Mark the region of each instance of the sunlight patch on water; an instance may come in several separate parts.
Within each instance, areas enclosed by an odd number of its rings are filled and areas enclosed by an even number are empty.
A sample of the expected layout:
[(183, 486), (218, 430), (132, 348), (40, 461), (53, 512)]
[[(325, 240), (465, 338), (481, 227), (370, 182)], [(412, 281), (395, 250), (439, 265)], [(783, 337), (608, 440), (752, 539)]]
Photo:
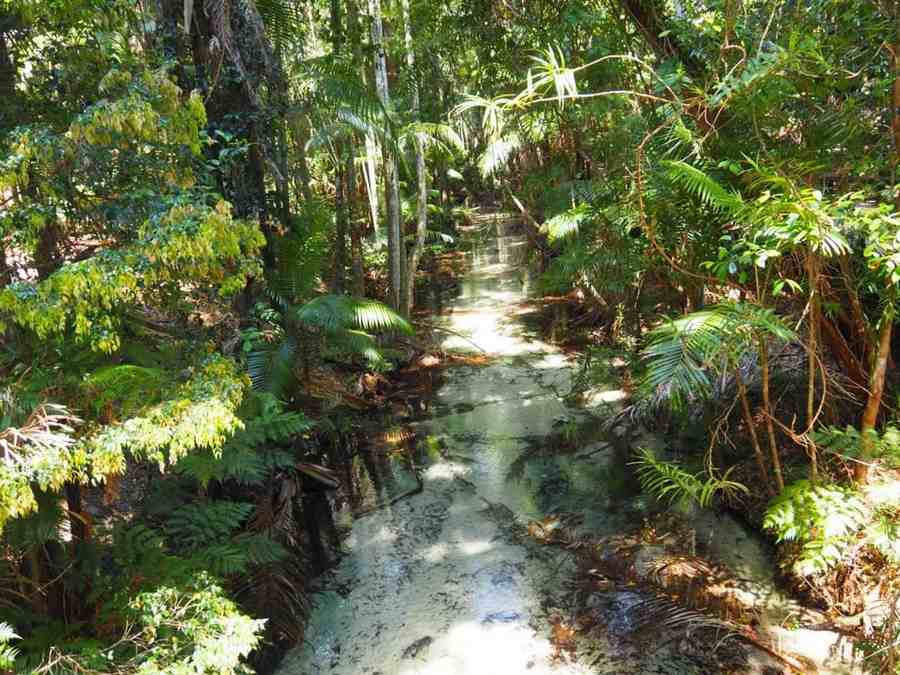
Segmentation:
[(621, 389), (610, 389), (608, 390), (592, 392), (585, 397), (585, 403), (588, 405), (593, 405), (613, 403), (623, 401), (630, 395), (625, 391)]
[(443, 462), (430, 465), (423, 471), (422, 478), (423, 482), (445, 480), (451, 480), (455, 478), (462, 478), (467, 476), (471, 473), (471, 469), (466, 465), (455, 462)]
[(574, 675), (592, 672), (575, 665), (560, 666), (554, 663), (551, 645), (547, 640), (536, 642), (532, 630), (518, 620), (505, 616), (501, 616), (493, 623), (469, 621), (454, 626), (428, 647), (429, 660), (412, 663), (398, 672), (402, 675), (459, 675), (463, 673), (499, 675), (520, 675), (524, 673), (539, 675), (564, 673)]

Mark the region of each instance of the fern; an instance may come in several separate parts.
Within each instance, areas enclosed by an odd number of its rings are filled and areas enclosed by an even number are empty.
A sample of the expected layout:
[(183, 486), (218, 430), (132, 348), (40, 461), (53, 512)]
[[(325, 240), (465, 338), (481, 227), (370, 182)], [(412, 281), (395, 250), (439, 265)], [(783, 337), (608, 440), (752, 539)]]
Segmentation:
[(159, 577), (172, 561), (166, 550), (164, 537), (161, 532), (142, 524), (135, 524), (130, 526), (121, 525), (113, 530), (113, 557), (119, 567), (123, 569), (142, 572), (146, 576)]
[(660, 163), (667, 169), (666, 175), (675, 183), (681, 186), (709, 207), (717, 211), (729, 213), (736, 213), (745, 205), (739, 193), (728, 190), (699, 168), (680, 160), (665, 160)]
[(18, 655), (18, 650), (9, 643), (21, 639), (11, 625), (4, 622), (0, 622), (0, 668), (5, 669), (10, 669), (14, 668), (16, 659)]
[(895, 564), (900, 564), (900, 520), (896, 509), (881, 509), (875, 513), (874, 517), (865, 530), (865, 541), (877, 550), (891, 562)]
[(85, 381), (88, 396), (92, 399), (91, 404), (96, 414), (101, 414), (108, 408), (116, 410), (116, 415), (121, 418), (130, 416), (150, 405), (159, 402), (166, 391), (172, 384), (171, 375), (162, 369), (126, 364), (102, 367), (90, 375)]
[(255, 393), (247, 403), (258, 409), (242, 418), (245, 426), (233, 435), (218, 456), (210, 452), (198, 452), (183, 458), (176, 467), (177, 471), (198, 481), (204, 487), (212, 480), (223, 481), (232, 480), (241, 485), (258, 485), (275, 470), (293, 465), (296, 460), (293, 454), (276, 449), (277, 444), (290, 441), (313, 428), (313, 424), (303, 413), (283, 411), (281, 402), (269, 394)]
[(542, 228), (547, 234), (550, 241), (557, 240), (577, 234), (579, 230), (579, 226), (590, 216), (590, 206), (584, 203), (556, 215), (549, 219), (543, 224)]
[(784, 66), (790, 54), (783, 49), (773, 45), (766, 50), (748, 59), (743, 69), (729, 74), (719, 82), (709, 99), (710, 105), (716, 107), (723, 105), (733, 98), (745, 92), (753, 93), (760, 90), (760, 82), (770, 76)]
[(703, 477), (703, 473), (693, 474), (675, 464), (657, 459), (650, 449), (639, 449), (638, 458), (634, 463), (637, 467), (637, 474), (643, 490), (651, 494), (660, 501), (664, 500), (671, 504), (692, 502), (703, 508), (709, 507), (716, 495), (720, 493), (733, 497), (740, 493), (748, 494), (749, 490), (745, 485), (729, 479), (733, 467), (720, 477), (712, 476)]
[(172, 513), (165, 526), (171, 538), (180, 548), (191, 551), (215, 545), (224, 540), (229, 540), (233, 532), (247, 521), (254, 509), (253, 505), (248, 503), (227, 501), (213, 501), (203, 503), (187, 504), (179, 507)]
[(807, 576), (826, 571), (842, 560), (854, 537), (864, 525), (868, 516), (867, 508), (859, 495), (850, 489), (834, 485), (815, 485), (806, 480), (801, 480), (787, 487), (771, 504), (767, 510), (762, 525), (774, 533), (778, 542), (795, 542), (798, 547), (792, 566), (797, 575)]
[[(850, 425), (843, 429), (832, 427), (828, 427), (815, 431), (813, 435), (815, 442), (825, 450), (841, 457), (853, 460), (863, 456), (862, 444), (863, 432)], [(874, 429), (866, 432), (870, 440), (867, 452), (868, 459), (880, 459), (890, 468), (900, 467), (900, 429), (893, 425), (889, 425), (880, 433)]]
[(246, 555), (250, 563), (257, 566), (271, 565), (284, 559), (287, 554), (286, 549), (280, 544), (272, 539), (268, 534), (255, 532), (245, 532), (236, 536), (234, 542)]

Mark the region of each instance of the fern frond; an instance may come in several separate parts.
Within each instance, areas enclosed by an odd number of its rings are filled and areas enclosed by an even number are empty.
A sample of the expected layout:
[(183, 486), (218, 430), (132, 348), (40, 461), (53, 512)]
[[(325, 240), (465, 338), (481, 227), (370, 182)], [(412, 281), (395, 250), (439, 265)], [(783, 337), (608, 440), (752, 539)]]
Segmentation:
[(763, 527), (773, 532), (779, 542), (797, 542), (799, 549), (792, 564), (795, 572), (804, 576), (824, 572), (842, 560), (849, 549), (854, 536), (866, 523), (868, 516), (866, 504), (857, 493), (850, 489), (835, 485), (812, 484), (809, 480), (800, 480), (787, 487), (769, 506), (763, 520)]
[(220, 500), (201, 503), (186, 504), (175, 509), (167, 521), (166, 528), (173, 540), (186, 550), (195, 550), (211, 546), (230, 539), (234, 531), (247, 521), (254, 509), (253, 505), (249, 503)]
[(542, 230), (546, 232), (550, 241), (566, 238), (577, 234), (580, 226), (584, 221), (590, 217), (590, 208), (589, 204), (583, 203), (572, 208), (562, 212), (545, 221), (542, 226)]
[(699, 168), (680, 160), (663, 160), (662, 165), (667, 168), (667, 176), (675, 183), (683, 187), (706, 205), (718, 211), (729, 213), (735, 213), (744, 207), (744, 202), (739, 193), (728, 190), (714, 179)]
[(676, 464), (658, 459), (650, 449), (638, 449), (638, 457), (634, 462), (642, 489), (662, 501), (666, 501), (670, 504), (692, 502), (703, 508), (710, 506), (718, 493), (734, 498), (738, 493), (748, 494), (749, 490), (745, 485), (729, 479), (732, 468), (720, 478), (715, 476), (705, 476), (701, 473), (693, 474)]
[(18, 650), (10, 645), (9, 643), (22, 638), (16, 632), (11, 625), (5, 622), (0, 622), (0, 668), (7, 669), (13, 669), (18, 655)]

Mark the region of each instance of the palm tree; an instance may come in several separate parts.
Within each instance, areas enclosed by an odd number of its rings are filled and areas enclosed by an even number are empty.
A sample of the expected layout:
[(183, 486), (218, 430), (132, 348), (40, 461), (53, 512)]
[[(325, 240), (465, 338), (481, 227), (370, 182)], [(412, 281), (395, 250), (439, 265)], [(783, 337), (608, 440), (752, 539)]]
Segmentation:
[[(772, 310), (745, 303), (724, 303), (668, 322), (650, 333), (648, 345), (644, 351), (647, 371), (643, 384), (645, 395), (670, 403), (673, 407), (683, 407), (687, 402), (709, 397), (712, 392), (711, 373), (717, 372), (724, 376), (730, 375), (734, 381), (744, 421), (750, 435), (758, 469), (771, 495), (783, 488), (781, 465), (773, 434), (770, 438), (770, 459), (775, 476), (775, 485), (770, 481), (766, 458), (760, 444), (750, 406), (744, 369), (748, 357), (771, 339), (786, 341), (796, 339), (795, 335)], [(770, 419), (773, 412), (767, 408), (763, 413)]]
[(278, 269), (268, 270), (268, 287), (273, 300), (282, 312), (282, 327), (275, 339), (260, 346), (248, 356), (247, 366), (255, 388), (268, 391), (278, 396), (285, 396), (296, 379), (295, 370), (299, 358), (303, 359), (304, 377), (308, 382), (311, 351), (319, 349), (337, 358), (362, 358), (371, 368), (384, 365), (384, 357), (374, 333), (389, 334), (395, 333), (412, 334), (413, 330), (408, 321), (384, 304), (372, 299), (327, 293), (304, 301), (312, 285), (310, 270), (303, 266), (303, 250), (289, 238), (281, 241)]

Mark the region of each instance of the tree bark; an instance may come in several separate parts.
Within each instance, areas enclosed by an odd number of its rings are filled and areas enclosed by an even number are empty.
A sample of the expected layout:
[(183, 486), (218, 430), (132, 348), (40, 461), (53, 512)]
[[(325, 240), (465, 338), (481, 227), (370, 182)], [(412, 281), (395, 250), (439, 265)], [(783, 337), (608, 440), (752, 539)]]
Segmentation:
[(822, 316), (820, 324), (823, 340), (827, 345), (831, 354), (842, 367), (854, 384), (861, 388), (865, 388), (868, 378), (862, 365), (851, 349), (839, 328), (828, 317)]
[[(415, 281), (416, 271), (423, 251), (427, 227), (427, 177), (425, 161), (425, 149), (420, 137), (414, 138), (417, 188), (416, 234), (413, 245), (409, 253), (404, 280), (404, 294), (401, 312), (404, 316), (409, 316), (414, 307)], [(413, 82), (411, 107), (414, 120), (419, 121), (420, 111), (419, 88), (418, 80), (415, 70), (415, 57), (411, 29), (411, 22), (409, 0), (401, 0), (400, 4), (403, 16), (406, 62)]]
[(869, 397), (861, 420), (862, 447), (861, 458), (865, 463), (856, 463), (854, 470), (854, 475), (857, 482), (864, 483), (868, 480), (868, 463), (872, 456), (872, 439), (880, 412), (891, 349), (891, 342), (894, 317), (890, 306), (882, 318), (882, 324), (879, 336), (878, 351), (872, 368), (869, 386)]
[(692, 79), (701, 81), (705, 74), (705, 69), (702, 63), (691, 55), (686, 47), (672, 34), (670, 27), (666, 25), (662, 4), (656, 0), (619, 0), (619, 3), (635, 26), (643, 36), (648, 45), (657, 56), (662, 59), (674, 58), (681, 62)]
[(332, 293), (343, 294), (345, 289), (346, 260), (347, 216), (345, 197), (344, 174), (342, 144), (335, 144), (335, 175), (334, 179), (335, 197), (335, 241), (333, 261), (333, 271), (331, 288)]
[(762, 380), (763, 411), (765, 416), (770, 455), (777, 491), (781, 492), (784, 488), (784, 483), (782, 470), (774, 428), (773, 414), (770, 396), (770, 374), (768, 346), (764, 338), (758, 338), (758, 347)]
[[(387, 216), (389, 279), (389, 299), (391, 307), (397, 311), (401, 311), (401, 296), (403, 288), (403, 245), (400, 226), (400, 206), (398, 168), (395, 154), (389, 143), (385, 142), (382, 148)], [(386, 114), (390, 114), (391, 106), (387, 70), (387, 64), (383, 36), (381, 0), (369, 0), (369, 5), (376, 91)]]
[(362, 223), (358, 220), (357, 197), (357, 187), (354, 146), (351, 141), (347, 159), (346, 178), (346, 185), (347, 195), (346, 199), (350, 237), (351, 279), (351, 293), (357, 297), (365, 297), (365, 274), (362, 241)]
[(735, 377), (743, 415), (746, 424), (751, 438), (756, 461), (760, 475), (766, 487), (766, 491), (770, 497), (776, 494), (771, 481), (766, 464), (765, 457), (760, 444), (751, 412), (747, 395), (746, 386), (740, 373), (739, 369), (735, 369)]
[[(345, 287), (347, 220), (345, 197), (344, 174), (344, 161), (343, 142), (338, 139), (333, 144), (333, 149), (335, 169), (334, 177), (335, 199), (335, 242), (333, 262), (332, 293), (343, 294)], [(332, 37), (333, 57), (336, 61), (339, 57), (343, 46), (343, 31), (341, 15), (341, 0), (331, 0), (331, 15), (330, 20)]]

